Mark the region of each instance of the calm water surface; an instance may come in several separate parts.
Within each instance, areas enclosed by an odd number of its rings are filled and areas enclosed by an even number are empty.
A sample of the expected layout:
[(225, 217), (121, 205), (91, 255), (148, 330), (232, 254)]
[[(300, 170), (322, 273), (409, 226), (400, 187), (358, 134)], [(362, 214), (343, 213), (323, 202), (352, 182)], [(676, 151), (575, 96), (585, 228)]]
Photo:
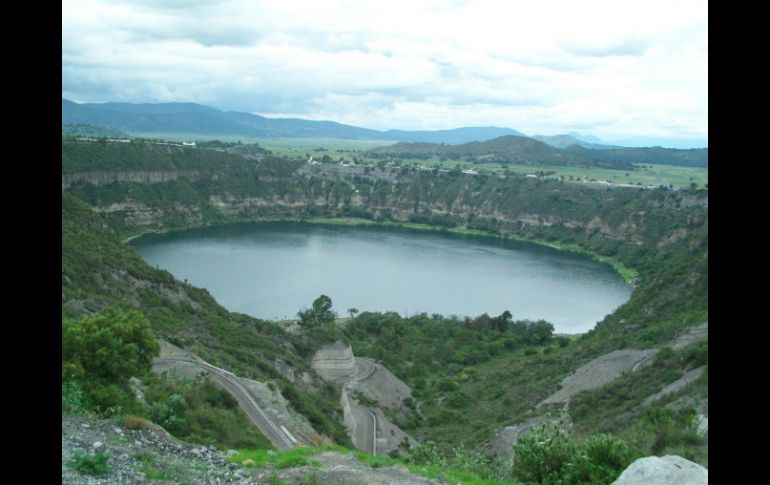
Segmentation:
[(572, 333), (587, 331), (631, 296), (631, 289), (611, 268), (582, 257), (530, 244), (488, 238), (390, 228), (333, 226), (295, 223), (253, 223), (192, 230), (173, 234), (143, 236), (131, 243), (149, 263), (169, 271), (178, 278), (207, 289), (227, 309), (267, 319), (296, 318), (297, 311), (309, 307), (321, 293), (330, 296), (336, 311), (343, 316), (351, 306), (363, 311), (394, 311), (406, 316), (423, 312), (463, 316), (476, 316), (485, 312), (495, 316), (508, 309), (515, 319), (545, 319), (553, 323), (557, 332)]

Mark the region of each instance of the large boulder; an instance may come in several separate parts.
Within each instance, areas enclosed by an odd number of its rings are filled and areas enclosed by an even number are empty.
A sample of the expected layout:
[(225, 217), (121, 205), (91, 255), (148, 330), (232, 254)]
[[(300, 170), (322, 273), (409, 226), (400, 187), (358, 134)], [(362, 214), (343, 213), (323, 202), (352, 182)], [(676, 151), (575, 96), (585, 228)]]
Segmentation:
[(663, 457), (647, 457), (636, 460), (626, 469), (612, 485), (708, 485), (708, 470), (700, 465), (675, 455), (668, 455)]

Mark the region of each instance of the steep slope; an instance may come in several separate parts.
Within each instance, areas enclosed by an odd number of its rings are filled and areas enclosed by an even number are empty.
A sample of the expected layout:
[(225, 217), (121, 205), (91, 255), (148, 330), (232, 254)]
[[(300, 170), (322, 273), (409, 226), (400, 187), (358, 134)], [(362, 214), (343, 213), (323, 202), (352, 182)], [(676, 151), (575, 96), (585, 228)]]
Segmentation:
[(133, 249), (123, 244), (98, 215), (66, 191), (62, 196), (62, 312), (65, 317), (75, 317), (96, 312), (111, 306), (139, 308), (146, 314), (155, 333), (160, 337), (191, 350), (208, 362), (248, 378), (275, 383), (297, 411), (305, 415), (319, 432), (332, 436), (340, 443), (347, 443), (347, 438), (340, 424), (339, 392), (325, 385), (302, 356), (312, 351), (314, 345), (321, 345), (317, 338), (309, 339), (289, 334), (276, 324), (225, 311), (205, 290), (177, 281), (170, 273), (148, 266)]

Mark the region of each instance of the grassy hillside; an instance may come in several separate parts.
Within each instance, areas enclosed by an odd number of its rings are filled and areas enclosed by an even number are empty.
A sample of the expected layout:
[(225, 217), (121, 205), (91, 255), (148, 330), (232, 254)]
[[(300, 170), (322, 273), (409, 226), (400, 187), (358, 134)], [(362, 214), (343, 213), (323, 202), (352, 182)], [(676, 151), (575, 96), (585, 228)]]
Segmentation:
[(473, 163), (488, 163), (542, 165), (558, 165), (601, 166), (618, 169), (633, 170), (633, 166), (625, 162), (605, 158), (599, 159), (591, 155), (593, 151), (577, 154), (550, 146), (540, 141), (526, 137), (509, 135), (482, 142), (471, 142), (459, 145), (442, 145), (426, 143), (398, 143), (391, 146), (381, 147), (369, 150), (370, 154), (380, 157), (426, 159), (436, 156), (450, 160), (467, 161)]
[(278, 363), (299, 373), (304, 372), (315, 376), (306, 359), (324, 341), (321, 333), (305, 337), (290, 334), (274, 323), (227, 311), (216, 303), (206, 290), (178, 281), (168, 272), (152, 268), (131, 248), (123, 243), (89, 207), (68, 193), (62, 193), (62, 313), (65, 318), (76, 318), (112, 307), (140, 309), (147, 317), (155, 334), (190, 350), (212, 364), (226, 368), (242, 376), (277, 384), (296, 409), (306, 415), (318, 432), (331, 436), (340, 443), (347, 443), (347, 438), (340, 424), (339, 391), (322, 383), (319, 378), (302, 388), (278, 370)]

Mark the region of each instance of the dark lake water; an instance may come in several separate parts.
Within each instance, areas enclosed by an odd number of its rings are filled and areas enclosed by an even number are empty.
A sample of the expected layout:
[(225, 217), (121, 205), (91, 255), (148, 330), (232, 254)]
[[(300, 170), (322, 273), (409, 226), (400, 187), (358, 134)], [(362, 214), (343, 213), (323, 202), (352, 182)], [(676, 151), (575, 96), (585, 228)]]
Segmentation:
[(207, 289), (227, 309), (267, 319), (296, 318), (297, 311), (309, 307), (321, 293), (330, 296), (336, 311), (343, 316), (351, 306), (363, 311), (394, 311), (404, 315), (420, 313), (466, 316), (475, 316), (486, 312), (494, 317), (508, 309), (515, 319), (547, 319), (559, 333), (585, 332), (629, 298), (632, 290), (611, 268), (583, 257), (531, 244), (488, 238), (394, 228), (335, 226), (294, 223), (251, 223), (200, 229), (168, 234), (144, 236), (131, 243), (150, 264), (168, 270), (179, 279)]

